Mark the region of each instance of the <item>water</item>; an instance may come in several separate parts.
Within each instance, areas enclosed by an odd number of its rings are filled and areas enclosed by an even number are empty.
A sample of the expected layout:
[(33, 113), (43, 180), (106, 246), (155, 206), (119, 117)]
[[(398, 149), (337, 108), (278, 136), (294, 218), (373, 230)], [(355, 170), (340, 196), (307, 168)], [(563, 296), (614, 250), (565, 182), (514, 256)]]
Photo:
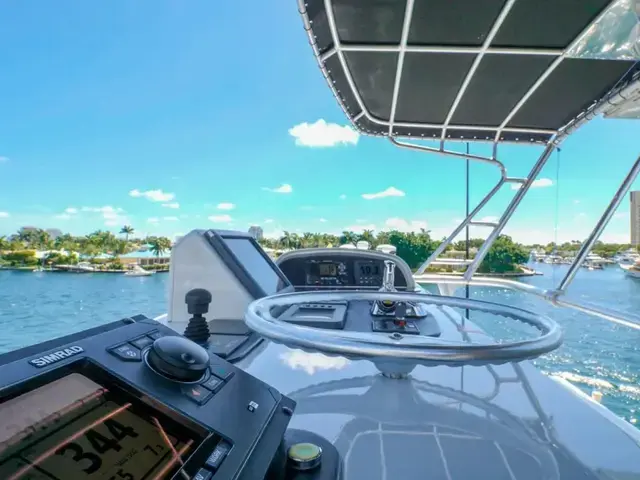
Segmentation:
[[(0, 271), (0, 352), (8, 351), (137, 314), (153, 317), (167, 312), (167, 274), (159, 274), (148, 277), (126, 277), (122, 275), (41, 273)], [(509, 304), (549, 315), (562, 325), (565, 335), (564, 345), (556, 351), (535, 361), (541, 370), (562, 376), (588, 393), (597, 388), (604, 393), (603, 404), (625, 419), (634, 422), (640, 415), (640, 332), (571, 310), (554, 307), (535, 297), (503, 289), (489, 288), (472, 288), (471, 297)], [(600, 271), (580, 270), (570, 290), (571, 298), (580, 298), (611, 308), (633, 312), (640, 311), (640, 281), (629, 278), (616, 266)], [(509, 319), (472, 313), (471, 318), (490, 333), (500, 338), (520, 337), (527, 329)], [(526, 282), (545, 288), (555, 286), (568, 267), (534, 264), (545, 275), (527, 278)]]

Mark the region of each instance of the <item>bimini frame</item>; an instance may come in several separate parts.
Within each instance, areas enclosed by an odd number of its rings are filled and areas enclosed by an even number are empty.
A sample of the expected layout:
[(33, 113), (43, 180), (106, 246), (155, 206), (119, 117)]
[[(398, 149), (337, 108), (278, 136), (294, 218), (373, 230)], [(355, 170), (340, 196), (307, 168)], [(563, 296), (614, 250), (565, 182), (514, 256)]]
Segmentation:
[[(559, 130), (519, 128), (507, 128), (510, 122), (527, 101), (549, 76), (589, 34), (591, 27), (604, 17), (609, 10), (605, 8), (573, 41), (566, 49), (528, 49), (492, 47), (492, 41), (517, 0), (507, 0), (480, 47), (424, 46), (407, 45), (415, 0), (406, 0), (400, 45), (344, 44), (340, 41), (331, 0), (323, 0), (329, 29), (332, 39), (332, 47), (321, 54), (307, 13), (305, 0), (298, 0), (299, 11), (303, 19), (305, 29), (321, 70), (339, 104), (347, 116), (355, 123), (364, 117), (368, 122), (386, 128), (390, 141), (397, 147), (486, 163), (498, 167), (501, 177), (497, 183), (416, 272), (415, 279), (426, 283), (504, 287), (536, 295), (556, 305), (571, 308), (640, 330), (640, 318), (563, 298), (568, 287), (640, 171), (640, 156), (634, 163), (578, 253), (565, 276), (556, 288), (548, 290), (511, 280), (474, 276), (493, 243), (499, 236), (553, 152), (565, 139), (583, 124), (598, 116), (614, 109), (627, 100), (640, 97), (640, 72), (623, 84), (619, 84), (607, 95)], [(515, 105), (498, 127), (484, 127), (465, 125), (452, 125), (451, 121), (485, 54), (500, 55), (544, 55), (556, 57)], [(442, 124), (394, 122), (402, 76), (405, 53), (471, 53), (476, 55)], [(345, 58), (345, 52), (394, 52), (398, 55), (389, 120), (379, 119), (369, 112), (356, 86)], [(464, 276), (456, 277), (424, 273), (430, 264), (437, 259), (458, 235), (469, 225), (491, 227), (491, 231), (473, 259), (468, 261)], [(509, 177), (504, 164), (497, 159), (498, 144), (512, 140), (503, 137), (505, 133), (517, 134), (524, 140), (539, 141), (541, 134), (548, 137), (543, 151), (526, 178)], [(497, 222), (482, 222), (472, 220), (506, 182), (521, 185)], [(335, 55), (342, 66), (346, 81), (360, 110), (353, 118), (323, 63)], [(398, 128), (427, 128), (440, 129), (439, 148), (398, 140), (395, 136)], [(493, 152), (491, 157), (472, 155), (445, 149), (446, 141), (493, 141)], [(456, 131), (487, 132), (486, 138), (456, 138)], [(423, 140), (435, 140), (428, 137)]]

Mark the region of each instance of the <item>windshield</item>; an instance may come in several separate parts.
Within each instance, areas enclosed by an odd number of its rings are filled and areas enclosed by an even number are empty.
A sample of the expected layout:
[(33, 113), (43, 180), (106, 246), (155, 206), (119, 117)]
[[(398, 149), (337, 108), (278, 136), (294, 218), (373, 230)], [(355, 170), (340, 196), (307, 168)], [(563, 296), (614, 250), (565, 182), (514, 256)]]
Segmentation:
[[(415, 271), (499, 180), (491, 165), (397, 148), (383, 138), (366, 137), (349, 123), (318, 68), (294, 2), (253, 2), (250, 12), (232, 2), (44, 2), (35, 10), (22, 1), (0, 4), (0, 177), (0, 354), (138, 314), (154, 318), (169, 311), (172, 252), (176, 242), (193, 229), (226, 229), (251, 233), (274, 259), (288, 250), (315, 247), (386, 248)], [(519, 208), (480, 265), (477, 273), (520, 280), (547, 290), (560, 282), (638, 153), (639, 121), (597, 119), (579, 129), (540, 171)], [(603, 394), (603, 404), (631, 424), (640, 416), (640, 332), (499, 288), (472, 287), (469, 296), (547, 313), (564, 327), (565, 345), (535, 362), (543, 372), (565, 378), (590, 395), (594, 389)], [(640, 181), (635, 181), (570, 287), (570, 295), (625, 312), (640, 312)], [(504, 185), (477, 216), (466, 241), (464, 229), (426, 273), (456, 274), (474, 257), (521, 184)], [(525, 178), (541, 152), (541, 145), (501, 145), (499, 155), (511, 177)], [(471, 319), (495, 336), (517, 336), (520, 332), (479, 315)], [(492, 157), (492, 144), (455, 143), (449, 149)]]

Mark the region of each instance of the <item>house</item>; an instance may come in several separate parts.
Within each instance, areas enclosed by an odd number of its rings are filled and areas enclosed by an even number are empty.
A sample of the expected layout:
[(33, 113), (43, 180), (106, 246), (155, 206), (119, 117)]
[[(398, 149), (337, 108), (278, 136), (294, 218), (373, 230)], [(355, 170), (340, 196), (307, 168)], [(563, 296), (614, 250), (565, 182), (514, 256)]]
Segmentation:
[(167, 265), (170, 263), (171, 251), (166, 251), (158, 256), (153, 252), (149, 250), (142, 251), (137, 251), (126, 254), (119, 257), (122, 264), (129, 265), (137, 264), (142, 266), (155, 265)]

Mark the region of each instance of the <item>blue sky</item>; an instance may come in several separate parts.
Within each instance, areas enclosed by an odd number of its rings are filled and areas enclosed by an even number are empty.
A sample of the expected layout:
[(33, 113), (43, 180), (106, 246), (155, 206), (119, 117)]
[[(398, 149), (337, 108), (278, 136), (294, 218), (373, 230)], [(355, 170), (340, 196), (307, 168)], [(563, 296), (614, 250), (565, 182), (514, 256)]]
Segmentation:
[[(141, 234), (177, 235), (195, 228), (228, 228), (246, 230), (250, 224), (262, 225), (266, 233), (274, 236), (283, 230), (338, 232), (347, 229), (429, 228), (438, 238), (447, 234), (464, 215), (464, 161), (398, 150), (382, 139), (358, 137), (349, 127), (318, 69), (304, 33), (295, 2), (245, 2), (241, 9), (233, 2), (213, 2), (209, 0), (88, 2), (78, 1), (43, 2), (36, 10), (23, 1), (3, 2), (0, 8), (0, 106), (0, 235), (12, 233), (25, 224), (83, 234), (99, 229), (117, 230), (129, 223)], [(522, 242), (553, 241), (558, 198), (558, 240), (584, 239), (637, 154), (640, 122), (597, 119), (564, 143), (558, 172), (555, 153), (506, 230)], [(511, 175), (524, 176), (539, 153), (540, 148), (505, 146), (499, 151)], [(472, 164), (472, 202), (477, 202), (499, 177), (490, 166)], [(628, 241), (628, 202), (624, 200), (603, 240)], [(507, 185), (483, 211), (481, 217), (498, 216), (514, 192)], [(474, 153), (489, 153), (488, 145), (471, 145)]]

